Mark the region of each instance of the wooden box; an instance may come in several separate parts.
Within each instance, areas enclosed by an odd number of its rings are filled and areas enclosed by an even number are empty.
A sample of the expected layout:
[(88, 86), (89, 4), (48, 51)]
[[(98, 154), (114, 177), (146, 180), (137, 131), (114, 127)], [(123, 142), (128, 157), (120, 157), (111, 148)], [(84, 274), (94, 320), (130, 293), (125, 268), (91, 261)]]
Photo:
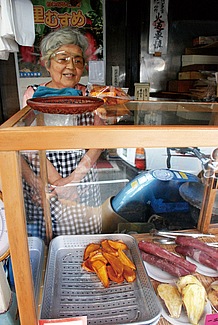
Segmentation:
[(178, 80), (195, 80), (200, 79), (202, 78), (202, 74), (200, 72), (196, 71), (189, 71), (185, 72), (179, 72), (178, 75)]
[(168, 83), (168, 91), (173, 92), (178, 92), (180, 93), (189, 92), (189, 89), (193, 87), (194, 81), (192, 80), (170, 80)]

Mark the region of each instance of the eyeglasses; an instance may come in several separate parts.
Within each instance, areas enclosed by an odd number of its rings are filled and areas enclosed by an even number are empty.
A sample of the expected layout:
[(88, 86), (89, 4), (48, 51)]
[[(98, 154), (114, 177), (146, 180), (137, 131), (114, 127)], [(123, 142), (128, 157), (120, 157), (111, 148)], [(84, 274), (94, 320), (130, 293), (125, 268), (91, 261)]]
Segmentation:
[(84, 59), (82, 56), (78, 55), (74, 55), (68, 52), (64, 51), (60, 51), (52, 54), (51, 57), (52, 58), (58, 63), (63, 65), (67, 65), (70, 62), (71, 58), (72, 58), (74, 66), (79, 69), (83, 69), (85, 64)]

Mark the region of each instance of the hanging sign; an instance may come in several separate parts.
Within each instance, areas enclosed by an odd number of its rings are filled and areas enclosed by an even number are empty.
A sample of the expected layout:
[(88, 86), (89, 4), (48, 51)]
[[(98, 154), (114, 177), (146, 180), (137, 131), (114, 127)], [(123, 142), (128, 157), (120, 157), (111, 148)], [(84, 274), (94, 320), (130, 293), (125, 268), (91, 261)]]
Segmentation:
[(150, 3), (150, 23), (149, 44), (149, 54), (159, 55), (165, 54), (167, 53), (168, 33), (168, 4), (169, 0), (151, 0)]

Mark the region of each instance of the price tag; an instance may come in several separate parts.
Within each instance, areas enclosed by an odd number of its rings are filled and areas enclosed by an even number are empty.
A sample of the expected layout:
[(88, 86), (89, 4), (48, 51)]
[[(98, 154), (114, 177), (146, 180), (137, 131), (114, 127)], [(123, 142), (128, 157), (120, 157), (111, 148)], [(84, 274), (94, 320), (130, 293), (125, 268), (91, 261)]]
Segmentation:
[(39, 325), (55, 324), (56, 325), (87, 325), (87, 316), (84, 316), (80, 317), (69, 318), (59, 319), (45, 319), (39, 320)]
[(218, 315), (217, 313), (215, 314), (210, 314), (206, 315), (205, 321), (204, 325), (213, 325), (218, 324)]

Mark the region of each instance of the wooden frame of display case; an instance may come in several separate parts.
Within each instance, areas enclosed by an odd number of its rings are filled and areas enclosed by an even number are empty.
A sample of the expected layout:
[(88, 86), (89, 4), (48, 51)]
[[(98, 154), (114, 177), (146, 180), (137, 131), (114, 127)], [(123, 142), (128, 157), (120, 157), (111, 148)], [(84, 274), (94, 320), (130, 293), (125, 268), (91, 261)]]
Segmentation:
[[(218, 143), (218, 126), (119, 126), (114, 125), (108, 126), (91, 126), (86, 128), (78, 126), (59, 127), (55, 126), (17, 127), (14, 125), (31, 109), (27, 106), (16, 114), (0, 127), (0, 166), (2, 186), (9, 240), (11, 256), (13, 267), (16, 291), (21, 325), (38, 325), (37, 308), (35, 305), (33, 283), (32, 279), (26, 228), (21, 176), (21, 172), (19, 154), (19, 150), (49, 150), (79, 148), (108, 148), (155, 147), (182, 147), (192, 146), (217, 147)], [(211, 232), (218, 233), (218, 228), (209, 224), (210, 221), (202, 219), (198, 227), (206, 232)], [(207, 223), (207, 229), (204, 228)]]

